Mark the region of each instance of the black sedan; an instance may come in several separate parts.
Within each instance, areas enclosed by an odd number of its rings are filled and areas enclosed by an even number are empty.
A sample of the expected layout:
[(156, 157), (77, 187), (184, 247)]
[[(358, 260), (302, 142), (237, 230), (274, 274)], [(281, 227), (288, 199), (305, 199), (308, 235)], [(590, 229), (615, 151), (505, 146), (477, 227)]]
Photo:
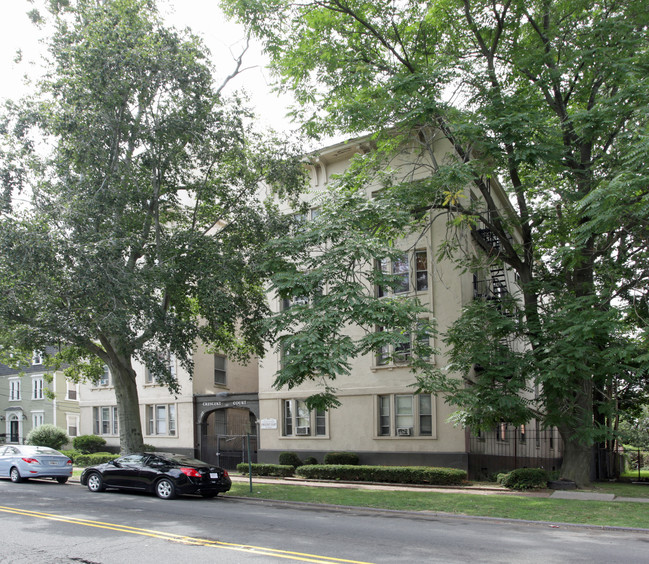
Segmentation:
[(155, 492), (157, 496), (163, 499), (171, 499), (180, 494), (199, 494), (207, 498), (213, 498), (220, 492), (228, 492), (231, 487), (231, 480), (226, 470), (196, 459), (179, 454), (157, 453), (146, 453), (130, 454), (106, 463), (86, 468), (80, 478), (81, 484), (86, 485), (91, 492), (100, 492), (108, 488), (112, 488), (135, 491)]

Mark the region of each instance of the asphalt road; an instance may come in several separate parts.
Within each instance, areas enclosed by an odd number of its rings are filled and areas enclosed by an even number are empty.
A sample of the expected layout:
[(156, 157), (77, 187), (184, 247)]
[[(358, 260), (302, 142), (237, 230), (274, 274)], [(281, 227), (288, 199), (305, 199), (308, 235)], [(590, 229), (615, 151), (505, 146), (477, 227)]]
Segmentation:
[(305, 562), (330, 563), (535, 563), (649, 563), (649, 533), (637, 531), (616, 531), (577, 527), (560, 527), (511, 521), (442, 517), (434, 515), (349, 509), (325, 510), (321, 507), (264, 503), (225, 497), (209, 500), (189, 496), (165, 502), (151, 495), (108, 492), (94, 494), (78, 484), (59, 485), (49, 481), (32, 481), (18, 485), (0, 479), (0, 563), (15, 564), (126, 564), (196, 564), (204, 562), (243, 563)]

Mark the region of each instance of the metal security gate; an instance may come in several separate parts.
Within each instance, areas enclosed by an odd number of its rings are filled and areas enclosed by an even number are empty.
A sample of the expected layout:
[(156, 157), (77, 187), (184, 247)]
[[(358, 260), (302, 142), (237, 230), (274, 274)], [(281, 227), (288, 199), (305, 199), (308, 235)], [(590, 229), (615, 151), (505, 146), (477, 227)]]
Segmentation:
[(235, 470), (238, 463), (245, 462), (256, 462), (257, 458), (257, 435), (213, 435), (213, 436), (203, 436), (201, 458), (206, 461), (217, 465), (229, 470)]
[(200, 459), (233, 471), (240, 462), (256, 462), (257, 456), (258, 439), (256, 433), (255, 417), (249, 410), (237, 408), (217, 409), (208, 414), (201, 428)]

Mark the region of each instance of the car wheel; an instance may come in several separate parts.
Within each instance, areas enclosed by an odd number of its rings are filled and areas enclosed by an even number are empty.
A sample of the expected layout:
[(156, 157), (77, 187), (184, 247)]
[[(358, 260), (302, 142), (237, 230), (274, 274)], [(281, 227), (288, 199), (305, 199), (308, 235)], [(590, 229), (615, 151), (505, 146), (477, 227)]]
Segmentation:
[(15, 483), (19, 483), (23, 481), (23, 479), (20, 474), (18, 468), (14, 467), (12, 467), (10, 471), (10, 477), (11, 481)]
[(100, 492), (104, 491), (105, 487), (101, 475), (95, 472), (93, 472), (88, 476), (87, 481), (87, 485), (88, 489), (92, 492)]
[(167, 478), (162, 478), (156, 483), (155, 490), (157, 496), (162, 499), (170, 499), (174, 498), (176, 494), (174, 485), (172, 481)]
[(57, 477), (56, 480), (59, 484), (66, 484), (68, 480), (68, 477)]
[(218, 492), (201, 492), (201, 496), (205, 498), (213, 498), (217, 496), (218, 494)]

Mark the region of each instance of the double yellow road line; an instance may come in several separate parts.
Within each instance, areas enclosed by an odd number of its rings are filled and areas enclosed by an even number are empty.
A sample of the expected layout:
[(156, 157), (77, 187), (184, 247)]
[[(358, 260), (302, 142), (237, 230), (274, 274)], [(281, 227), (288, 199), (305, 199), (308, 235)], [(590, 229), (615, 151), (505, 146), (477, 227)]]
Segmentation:
[(333, 563), (356, 564), (371, 564), (366, 562), (356, 561), (276, 549), (245, 544), (231, 543), (198, 538), (117, 524), (76, 518), (10, 507), (0, 506), (0, 512), (67, 523), (110, 530), (125, 533), (145, 536), (193, 546), (203, 546), (250, 553), (252, 554), (305, 562), (324, 564)]

